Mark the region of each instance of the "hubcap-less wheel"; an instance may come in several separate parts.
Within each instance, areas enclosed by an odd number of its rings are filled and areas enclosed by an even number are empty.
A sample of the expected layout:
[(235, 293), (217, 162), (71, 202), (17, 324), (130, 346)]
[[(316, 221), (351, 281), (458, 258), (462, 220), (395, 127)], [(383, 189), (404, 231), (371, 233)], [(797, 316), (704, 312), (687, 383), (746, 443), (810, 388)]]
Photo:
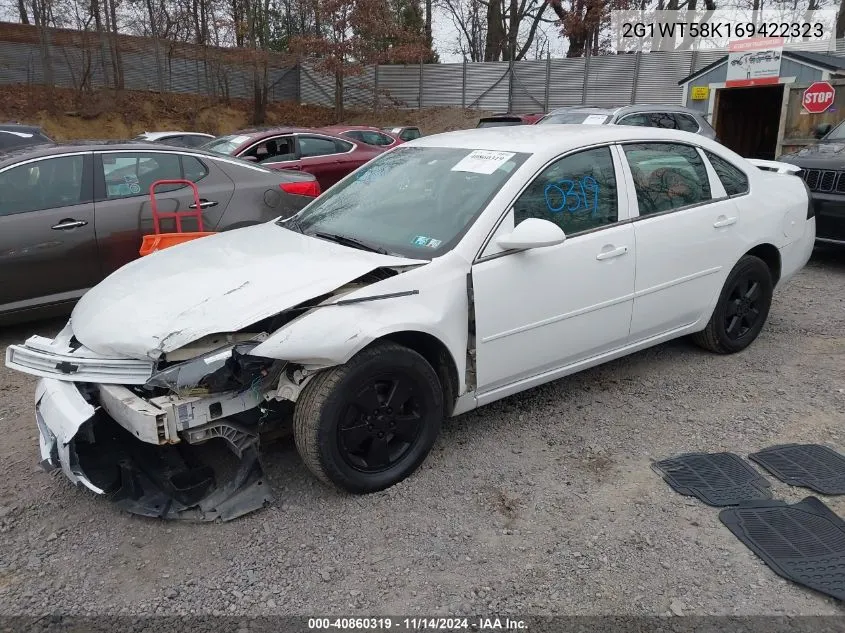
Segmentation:
[(406, 478), (418, 468), (432, 448), (438, 434), (444, 413), (443, 388), (435, 368), (418, 352), (391, 341), (379, 341), (366, 347), (344, 364), (319, 372), (302, 390), (294, 411), (294, 435), (298, 450), (308, 468), (322, 480), (354, 493), (368, 493), (382, 490)]
[(344, 412), (341, 423), (338, 427), (338, 439), (342, 458), (353, 468), (363, 473), (377, 473), (389, 468), (402, 459), (419, 439), (423, 420), (422, 400), (416, 392), (415, 384), (409, 377), (402, 374), (388, 374), (369, 381), (354, 395)]
[(693, 340), (699, 345), (711, 351), (722, 354), (739, 352), (747, 347), (759, 334), (766, 321), (771, 304), (774, 283), (771, 270), (767, 264), (757, 256), (745, 255), (737, 263), (728, 275), (714, 310), (705, 328), (693, 335)]
[(725, 318), (725, 332), (730, 339), (735, 341), (740, 339), (756, 326), (762, 313), (761, 305), (762, 293), (760, 282), (748, 276), (742, 276), (736, 283), (731, 291), (726, 305)]

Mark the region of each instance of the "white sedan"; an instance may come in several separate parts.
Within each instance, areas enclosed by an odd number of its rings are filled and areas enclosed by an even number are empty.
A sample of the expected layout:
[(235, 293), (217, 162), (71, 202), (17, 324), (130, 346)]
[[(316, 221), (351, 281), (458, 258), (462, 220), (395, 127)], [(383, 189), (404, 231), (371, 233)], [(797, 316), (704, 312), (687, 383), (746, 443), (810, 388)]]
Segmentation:
[[(763, 329), (774, 293), (810, 258), (816, 228), (804, 183), (779, 162), (755, 165), (706, 137), (674, 131), (622, 126), (519, 126), (455, 132), (422, 138), (388, 152), (354, 172), (292, 218), (199, 239), (132, 262), (89, 291), (77, 305), (67, 326), (55, 339), (34, 337), (7, 350), (6, 365), (39, 377), (35, 409), (44, 467), (61, 468), (71, 480), (112, 496), (127, 510), (153, 516), (225, 520), (260, 506), (271, 498), (255, 455), (262, 432), (291, 426), (303, 463), (320, 479), (357, 494), (386, 489), (413, 473), (430, 451), (444, 418), (686, 334), (713, 353), (735, 353), (747, 348)], [(243, 461), (225, 484), (216, 458), (203, 463), (197, 456), (204, 443), (227, 444)]]

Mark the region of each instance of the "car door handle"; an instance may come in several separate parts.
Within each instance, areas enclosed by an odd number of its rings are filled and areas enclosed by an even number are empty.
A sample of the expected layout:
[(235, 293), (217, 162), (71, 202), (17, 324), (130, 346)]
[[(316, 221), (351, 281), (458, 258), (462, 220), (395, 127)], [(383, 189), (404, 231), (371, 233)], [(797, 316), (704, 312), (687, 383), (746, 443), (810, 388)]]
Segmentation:
[(62, 220), (57, 224), (52, 226), (51, 229), (56, 230), (67, 230), (84, 226), (85, 226), (89, 223), (85, 221), (78, 221), (71, 218), (67, 218)]
[(623, 246), (615, 248), (611, 246), (609, 247), (605, 247), (609, 250), (602, 250), (596, 257), (597, 260), (604, 260), (613, 258), (621, 256), (628, 252), (628, 246)]
[[(199, 204), (199, 208), (203, 209), (211, 207), (218, 205), (218, 201), (211, 201), (204, 199), (200, 199)], [(191, 203), (188, 208), (192, 209), (196, 209), (197, 207), (196, 203)]]
[(728, 226), (732, 225), (737, 221), (737, 217), (729, 217), (722, 215), (717, 220), (713, 225), (715, 228), (719, 228)]

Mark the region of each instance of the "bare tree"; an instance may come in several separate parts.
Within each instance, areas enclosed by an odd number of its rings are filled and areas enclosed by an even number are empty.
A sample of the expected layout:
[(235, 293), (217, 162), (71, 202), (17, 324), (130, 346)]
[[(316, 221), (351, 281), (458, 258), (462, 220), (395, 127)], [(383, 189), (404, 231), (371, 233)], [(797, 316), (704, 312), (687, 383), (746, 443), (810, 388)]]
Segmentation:
[(30, 24), (27, 10), (25, 0), (17, 0), (19, 18), (22, 24)]

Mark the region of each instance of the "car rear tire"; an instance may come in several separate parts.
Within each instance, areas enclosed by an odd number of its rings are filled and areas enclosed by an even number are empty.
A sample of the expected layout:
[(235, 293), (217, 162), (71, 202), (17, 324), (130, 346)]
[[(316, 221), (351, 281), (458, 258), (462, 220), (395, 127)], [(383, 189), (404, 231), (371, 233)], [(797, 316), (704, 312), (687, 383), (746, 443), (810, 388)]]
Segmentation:
[(383, 490), (406, 478), (418, 468), (430, 451), (438, 435), (443, 417), (443, 392), (436, 372), (422, 356), (412, 350), (391, 342), (379, 342), (364, 349), (345, 364), (319, 373), (305, 386), (297, 402), (294, 414), (294, 436), (298, 452), (310, 471), (323, 481), (352, 493), (363, 494)]
[(747, 255), (742, 257), (729, 274), (724, 285), (714, 312), (704, 330), (692, 336), (692, 340), (701, 347), (715, 353), (724, 354), (736, 353), (746, 348), (756, 339), (765, 323), (770, 309), (773, 292), (773, 282), (768, 266), (758, 257)]

